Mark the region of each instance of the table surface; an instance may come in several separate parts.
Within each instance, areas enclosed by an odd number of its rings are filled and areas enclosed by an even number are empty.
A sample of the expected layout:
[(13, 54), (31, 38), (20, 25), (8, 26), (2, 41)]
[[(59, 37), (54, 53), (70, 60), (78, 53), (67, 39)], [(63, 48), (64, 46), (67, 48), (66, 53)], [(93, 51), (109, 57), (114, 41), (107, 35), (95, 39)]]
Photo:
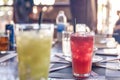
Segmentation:
[[(92, 67), (92, 71), (90, 77), (83, 79), (81, 80), (120, 80), (120, 71), (116, 69), (117, 70), (113, 70), (106, 68), (98, 67), (94, 65)], [(17, 72), (17, 64), (16, 57), (12, 58), (11, 58), (6, 61), (5, 61), (1, 63), (0, 64), (0, 80), (15, 80), (19, 79), (16, 77), (18, 77)], [(72, 68), (71, 64), (65, 63), (51, 63), (52, 67), (49, 69), (59, 68), (57, 67), (69, 65), (67, 68), (64, 68), (59, 70), (53, 71), (49, 73), (49, 78), (52, 78), (49, 80), (75, 80), (75, 79), (72, 74)], [(52, 47), (51, 54), (52, 55), (54, 56), (51, 56), (51, 58), (55, 58), (56, 57), (53, 55), (58, 54), (58, 55), (60, 54), (61, 56), (62, 52), (62, 44), (58, 42), (59, 43), (55, 43)], [(102, 57), (104, 59), (116, 58), (118, 56), (114, 55), (107, 55), (95, 54), (98, 56)], [(102, 65), (107, 66), (120, 66), (118, 63), (119, 62), (108, 62), (106, 63), (101, 63)], [(64, 60), (60, 58), (56, 58), (55, 60), (62, 61), (66, 62)], [(0, 57), (2, 57), (7, 54), (1, 54)], [(13, 53), (15, 53), (14, 51)]]
[[(113, 68), (117, 66), (118, 67), (120, 67), (120, 65), (118, 61), (114, 61), (112, 62), (100, 63), (100, 65), (103, 65), (108, 67), (108, 68), (106, 68), (95, 66), (93, 63), (91, 75), (89, 78), (83, 79), (81, 80), (120, 80), (120, 71), (119, 71), (120, 69), (114, 69), (116, 70), (108, 69), (110, 67), (112, 67)], [(52, 72), (49, 74), (49, 77), (56, 78), (66, 79), (71, 80), (69, 79), (75, 80), (75, 79), (72, 74), (72, 66), (69, 66), (69, 67), (59, 70)], [(57, 44), (53, 46), (52, 51), (52, 55), (53, 53), (58, 55), (60, 54), (64, 54), (62, 53), (62, 49), (61, 45), (62, 47), (61, 43), (57, 43)], [(106, 60), (107, 59), (115, 58), (118, 56), (116, 55), (111, 55), (97, 54), (96, 52), (96, 56), (97, 56), (101, 57)], [(53, 68), (57, 67), (62, 66), (68, 65), (69, 64), (61, 63), (54, 63)], [(59, 59), (62, 61), (65, 61), (61, 59)]]

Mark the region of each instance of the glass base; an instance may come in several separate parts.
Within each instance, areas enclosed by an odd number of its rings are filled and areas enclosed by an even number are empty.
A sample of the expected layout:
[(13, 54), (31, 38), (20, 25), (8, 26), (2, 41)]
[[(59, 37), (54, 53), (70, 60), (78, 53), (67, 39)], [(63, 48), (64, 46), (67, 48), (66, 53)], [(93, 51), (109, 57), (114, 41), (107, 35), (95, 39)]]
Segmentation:
[(90, 73), (82, 74), (77, 74), (75, 73), (73, 74), (75, 78), (85, 78), (90, 76)]

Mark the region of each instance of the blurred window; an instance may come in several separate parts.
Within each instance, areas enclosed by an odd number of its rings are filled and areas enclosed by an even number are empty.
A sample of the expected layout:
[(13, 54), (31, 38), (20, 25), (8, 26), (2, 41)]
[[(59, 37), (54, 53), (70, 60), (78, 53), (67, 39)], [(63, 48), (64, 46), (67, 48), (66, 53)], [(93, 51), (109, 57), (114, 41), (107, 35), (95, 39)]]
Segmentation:
[(11, 23), (13, 23), (13, 0), (0, 0), (0, 31), (5, 31), (5, 25)]

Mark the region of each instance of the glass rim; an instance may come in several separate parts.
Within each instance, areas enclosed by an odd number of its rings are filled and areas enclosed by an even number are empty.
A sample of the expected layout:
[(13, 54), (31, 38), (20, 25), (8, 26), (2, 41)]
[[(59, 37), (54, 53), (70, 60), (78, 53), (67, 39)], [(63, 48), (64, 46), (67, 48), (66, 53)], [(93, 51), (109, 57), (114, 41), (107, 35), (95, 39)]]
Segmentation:
[(95, 32), (91, 31), (90, 32), (84, 31), (77, 31), (79, 32), (74, 32), (71, 34), (91, 34), (95, 35)]
[(51, 30), (55, 29), (54, 28), (54, 24), (50, 23), (46, 24), (45, 23), (40, 25), (36, 23), (37, 24), (16, 24), (16, 30), (18, 31), (22, 30), (22, 31), (26, 30), (25, 31), (35, 30), (38, 31), (42, 29), (43, 30), (48, 30), (46, 29)]

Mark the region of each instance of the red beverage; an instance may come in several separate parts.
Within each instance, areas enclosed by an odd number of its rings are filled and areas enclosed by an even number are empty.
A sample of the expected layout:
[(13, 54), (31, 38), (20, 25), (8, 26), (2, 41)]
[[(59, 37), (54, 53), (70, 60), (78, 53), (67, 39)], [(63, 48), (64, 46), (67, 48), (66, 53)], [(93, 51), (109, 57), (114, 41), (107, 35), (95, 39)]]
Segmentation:
[(75, 33), (71, 35), (71, 40), (70, 38), (71, 44), (72, 58), (73, 75), (77, 77), (85, 77), (89, 76), (89, 75), (91, 71), (92, 61), (93, 47), (94, 39), (93, 34), (89, 33), (91, 32), (86, 32), (84, 33)]

